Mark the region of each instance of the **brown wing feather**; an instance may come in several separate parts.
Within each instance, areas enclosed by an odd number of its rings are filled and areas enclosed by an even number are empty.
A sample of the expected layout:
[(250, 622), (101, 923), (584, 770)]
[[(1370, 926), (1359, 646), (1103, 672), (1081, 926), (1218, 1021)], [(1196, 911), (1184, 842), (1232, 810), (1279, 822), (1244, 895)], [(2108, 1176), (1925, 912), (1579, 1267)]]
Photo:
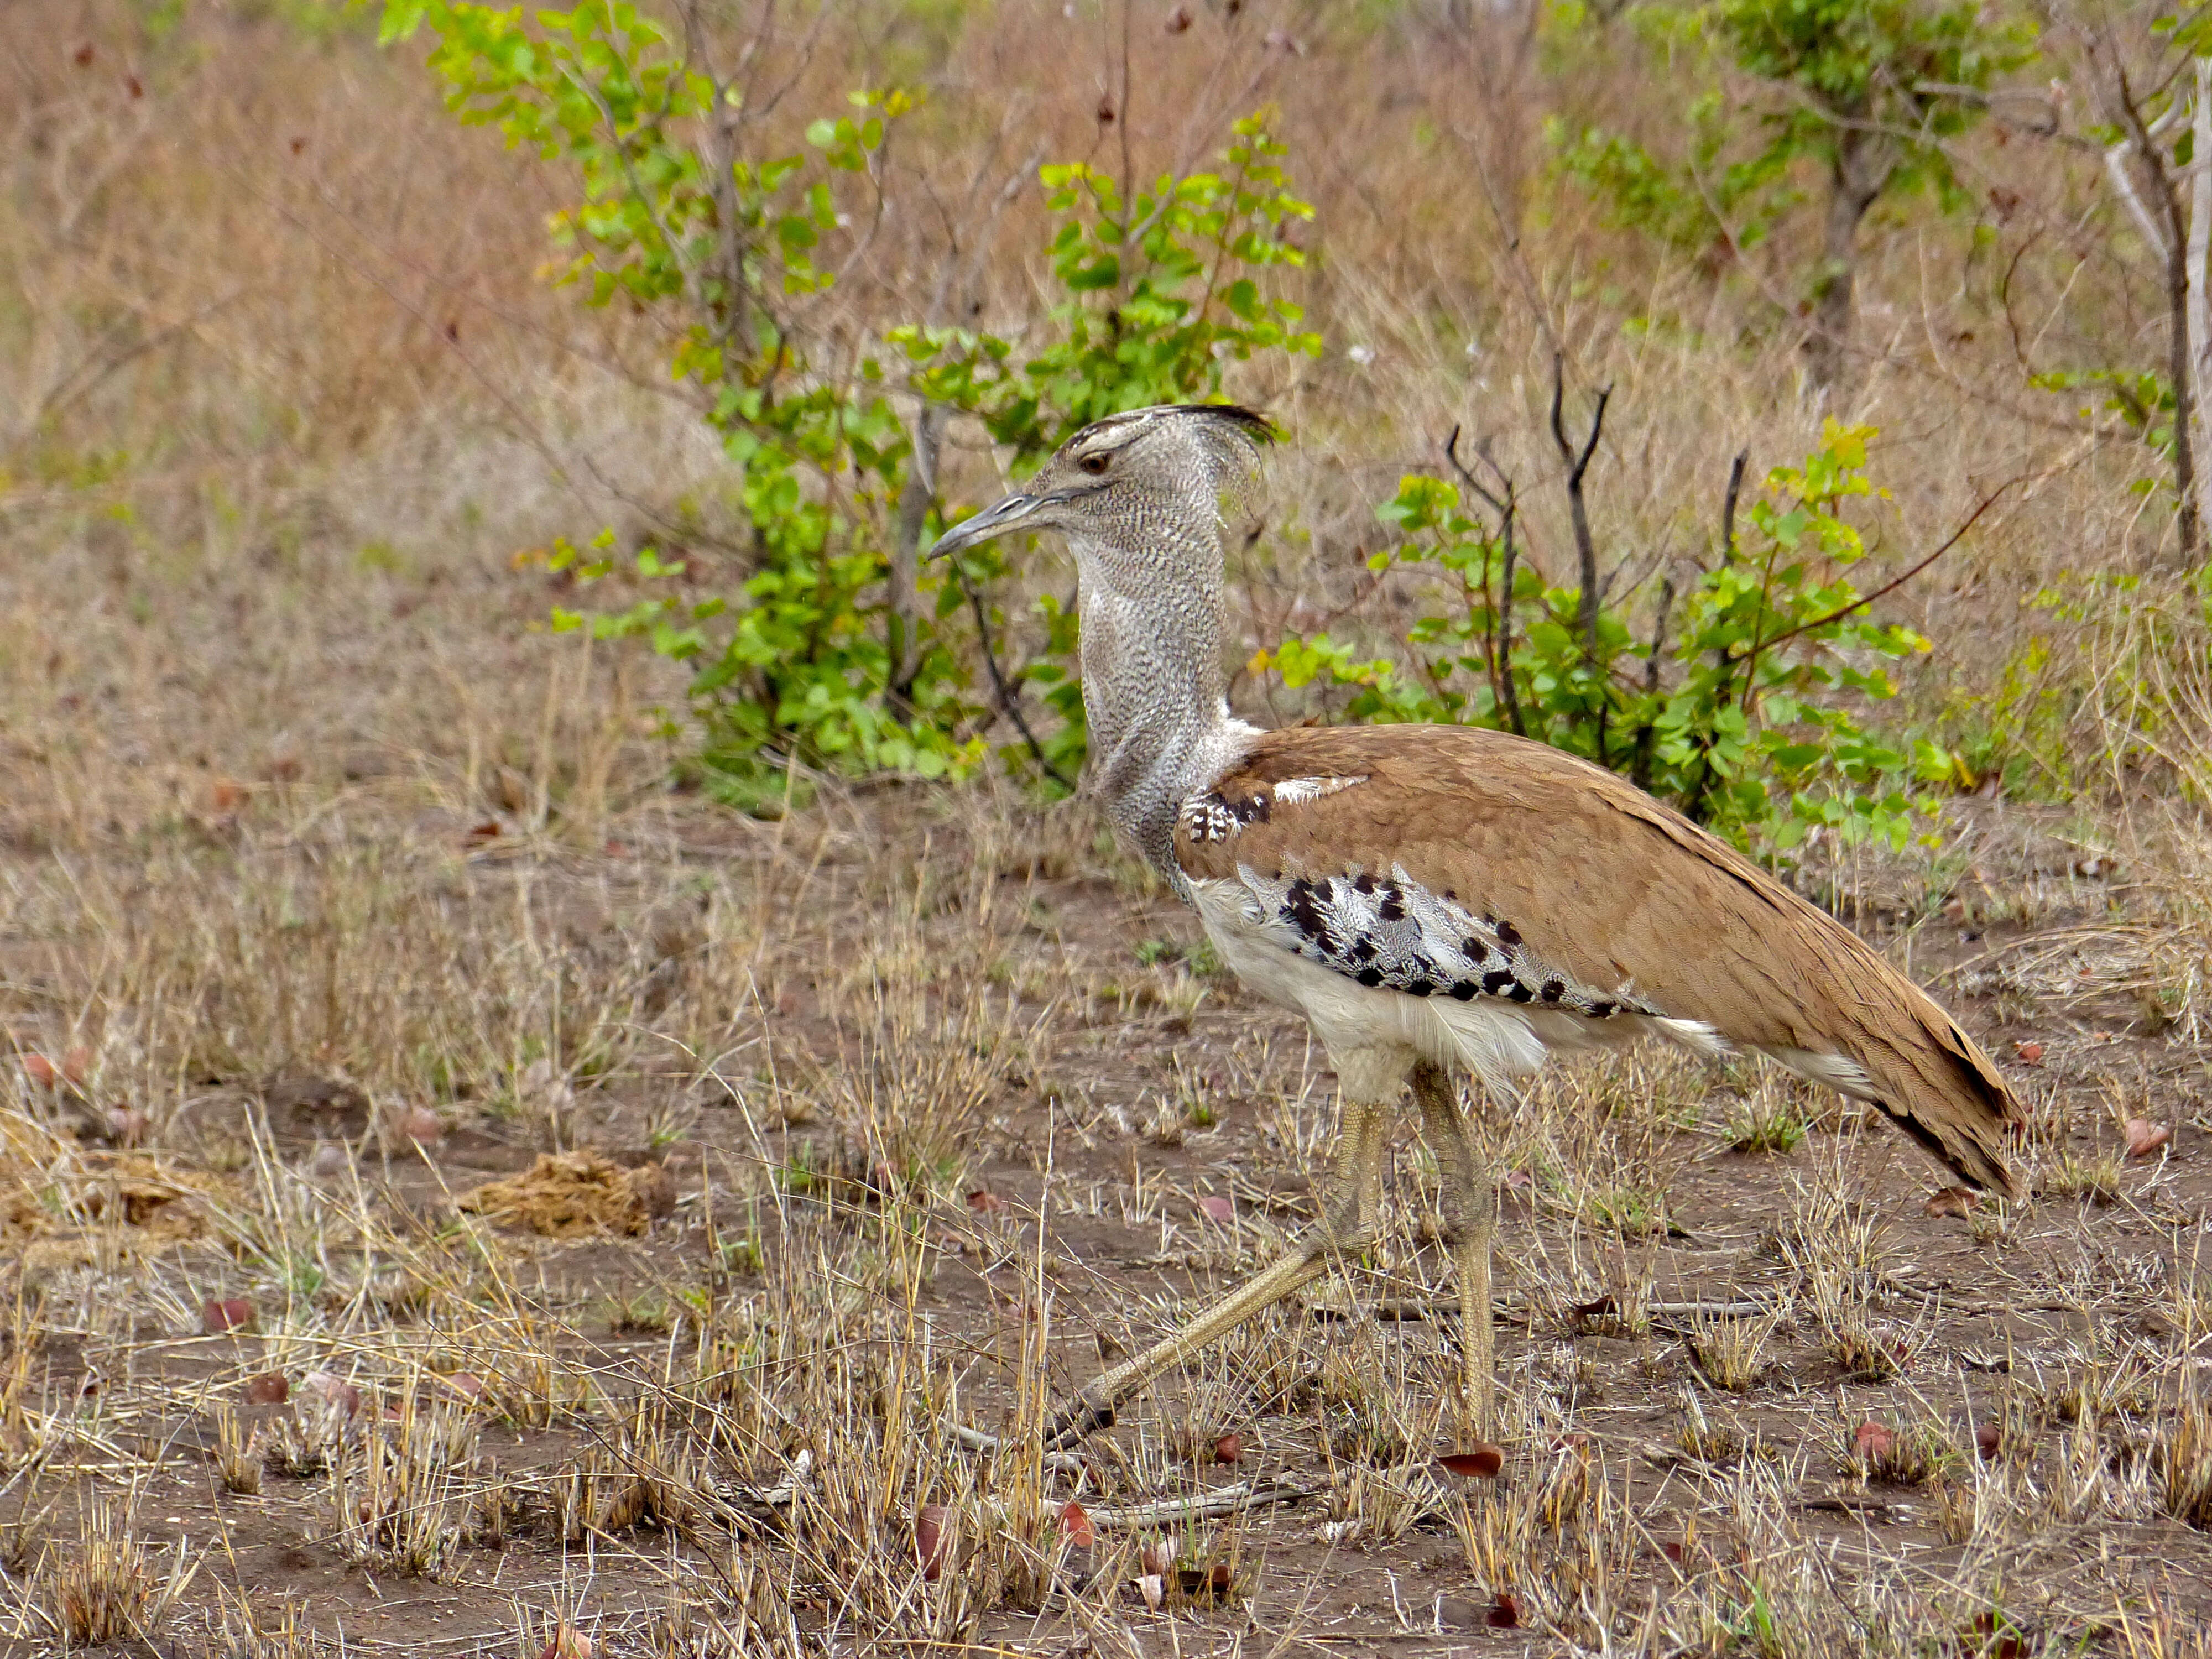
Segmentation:
[[(2016, 1101), (1987, 1054), (1929, 997), (1850, 932), (1716, 838), (1615, 775), (1540, 744), (1469, 727), (1295, 728), (1266, 734), (1214, 789), (1231, 808), (1257, 803), (1224, 840), (1176, 836), (1177, 857), (1194, 878), (1233, 875), (1238, 866), (1308, 875), (1402, 868), (1412, 881), (1516, 928), (1539, 956), (1595, 987), (1626, 984), (1670, 1016), (1705, 1021), (1733, 1042), (1845, 1055), (1872, 1079), (1881, 1109), (1967, 1182), (2008, 1194), (2015, 1189), (1999, 1153), (2003, 1125), (2019, 1116)], [(1365, 782), (1310, 799), (1277, 803), (1273, 786), (1294, 779), (1353, 778)]]

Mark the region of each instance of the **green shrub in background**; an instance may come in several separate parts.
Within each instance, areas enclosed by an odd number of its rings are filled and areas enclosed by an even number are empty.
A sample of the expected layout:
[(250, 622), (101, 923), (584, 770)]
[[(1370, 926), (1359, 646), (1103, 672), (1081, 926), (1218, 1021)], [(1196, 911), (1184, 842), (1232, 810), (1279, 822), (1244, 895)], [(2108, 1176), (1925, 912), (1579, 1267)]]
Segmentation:
[[(1304, 260), (1291, 230), (1308, 218), (1261, 115), (1237, 122), (1218, 168), (1136, 187), (1083, 163), (1042, 170), (1055, 224), (1045, 254), (1059, 295), (1043, 345), (916, 320), (857, 343), (810, 326), (810, 302), (830, 289), (848, 197), (871, 190), (888, 127), (913, 106), (901, 93), (854, 94), (847, 111), (812, 123), (799, 151), (756, 155), (738, 95), (623, 0), (522, 14), (457, 0), (385, 0), (385, 39), (428, 29), (454, 112), (574, 167), (582, 199), (552, 225), (565, 257), (556, 273), (599, 306), (624, 301), (667, 320), (672, 374), (694, 386), (736, 469), (735, 501), (750, 538), (738, 591), (695, 600), (666, 590), (684, 568), (648, 546), (620, 558), (607, 532), (584, 550), (560, 541), (544, 559), (587, 585), (622, 571), (650, 595), (625, 610), (555, 611), (554, 626), (633, 637), (690, 665), (704, 775), (725, 799), (763, 807), (788, 794), (793, 762), (852, 772), (954, 775), (981, 762), (996, 716), (1011, 713), (1027, 742), (1000, 748), (1014, 767), (1065, 784), (1081, 764), (1085, 735), (1074, 663), (1076, 619), (1048, 596), (1040, 601), (1037, 654), (1003, 670), (989, 649), (1010, 630), (981, 593), (1006, 571), (996, 544), (915, 582), (919, 601), (902, 609), (889, 591), (935, 516), (895, 398), (978, 419), (1024, 476), (1080, 426), (1118, 410), (1218, 396), (1226, 363), (1320, 349), (1272, 277)], [(1294, 688), (1321, 681), (1351, 688), (1349, 719), (1461, 721), (1510, 727), (1617, 769), (1735, 837), (1786, 849), (1818, 823), (1902, 839), (1911, 805), (1896, 784), (1907, 758), (1863, 728), (1853, 709), (1894, 694), (1880, 665), (1924, 643), (1867, 618), (1844, 573), (1864, 550), (1840, 507), (1863, 493), (1867, 429), (1834, 428), (1802, 467), (1778, 469), (1733, 541), (1680, 598), (1663, 592), (1655, 640), (1639, 645), (1622, 612), (1511, 565), (1510, 515), (1492, 531), (1445, 479), (1412, 476), (1380, 514), (1403, 538), (1376, 562), (1433, 575), (1449, 602), (1412, 629), (1410, 674), (1322, 637), (1286, 641), (1257, 659)], [(1018, 716), (1021, 692), (1033, 688), (1060, 718), (1041, 738)], [(988, 666), (998, 710), (975, 690)]]
[[(736, 494), (750, 538), (738, 592), (695, 602), (665, 592), (619, 611), (556, 611), (555, 626), (646, 638), (660, 653), (696, 665), (690, 690), (707, 776), (720, 794), (763, 805), (783, 793), (788, 761), (858, 773), (958, 774), (982, 760), (994, 711), (977, 700), (977, 641), (958, 637), (965, 588), (1005, 574), (998, 549), (966, 556), (954, 583), (920, 577), (921, 606), (900, 610), (887, 590), (895, 559), (911, 561), (927, 514), (903, 513), (915, 453), (891, 395), (901, 390), (980, 418), (1026, 471), (1086, 422), (1121, 409), (1217, 395), (1224, 363), (1268, 351), (1315, 350), (1292, 304), (1261, 289), (1267, 269), (1300, 262), (1282, 227), (1312, 212), (1292, 194), (1261, 117), (1237, 123), (1221, 167), (1135, 190), (1083, 163), (1042, 170), (1059, 224), (1048, 253), (1064, 300), (1053, 311), (1054, 343), (1031, 354), (995, 334), (910, 324), (872, 342), (832, 342), (808, 329), (809, 302), (835, 283), (823, 246), (843, 234), (840, 194), (869, 189), (889, 125), (913, 106), (900, 92), (854, 94), (851, 112), (813, 122), (799, 153), (750, 156), (738, 92), (696, 66), (662, 27), (621, 0), (522, 13), (458, 0), (385, 0), (381, 34), (388, 42), (428, 29), (453, 111), (576, 168), (583, 200), (553, 222), (567, 260), (556, 273), (599, 306), (623, 300), (667, 318), (676, 336), (671, 372), (698, 386), (739, 476)], [(1034, 752), (1009, 744), (1008, 754), (1065, 781), (1080, 766), (1085, 737), (1073, 664), (1076, 619), (1046, 601), (1041, 654), (1004, 675), (1006, 702), (1035, 684), (1062, 719)], [(616, 574), (655, 582), (684, 573), (650, 548), (618, 561), (608, 536), (586, 551), (557, 543), (546, 559), (588, 585)], [(977, 599), (966, 608), (987, 633), (1006, 621)]]
[(1841, 515), (1845, 501), (1873, 491), (1864, 469), (1872, 428), (1832, 423), (1802, 465), (1775, 468), (1744, 514), (1745, 528), (1679, 593), (1662, 586), (1653, 641), (1638, 643), (1620, 608), (1600, 606), (1591, 649), (1578, 588), (1547, 586), (1528, 563), (1511, 559), (1506, 526), (1491, 526), (1448, 479), (1410, 475), (1377, 515), (1403, 539), (1371, 556), (1370, 566), (1424, 576), (1437, 606), (1408, 633), (1409, 669), (1385, 659), (1367, 659), (1326, 635), (1286, 640), (1254, 661), (1295, 689), (1319, 682), (1351, 690), (1344, 715), (1355, 720), (1459, 722), (1518, 732), (1626, 774), (1692, 817), (1740, 842), (1786, 851), (1819, 824), (1903, 844), (1917, 806), (1903, 785), (1917, 769), (1948, 774), (1952, 757), (1930, 745), (1910, 757), (1862, 725), (1857, 708), (1896, 695), (1882, 664), (1928, 647), (1911, 629), (1872, 620), (1846, 573), (1865, 553), (1860, 533)]
[[(982, 755), (962, 656), (931, 626), (902, 642), (901, 697), (884, 697), (895, 668), (882, 592), (886, 523), (905, 481), (909, 445), (878, 358), (808, 332), (806, 301), (835, 283), (821, 246), (840, 232), (840, 190), (863, 187), (891, 123), (910, 106), (898, 94), (855, 95), (850, 111), (811, 124), (799, 152), (754, 156), (738, 147), (750, 132), (736, 90), (696, 67), (659, 24), (621, 0), (534, 12), (448, 0), (386, 0), (381, 35), (388, 42), (428, 28), (435, 41), (429, 60), (457, 116), (574, 167), (583, 198), (551, 224), (565, 258), (555, 274), (599, 306), (623, 301), (665, 318), (673, 337), (671, 374), (694, 385), (738, 473), (735, 493), (748, 533), (738, 592), (696, 602), (666, 594), (615, 613), (556, 612), (556, 627), (590, 626), (604, 637), (643, 634), (660, 653), (696, 665), (690, 694), (707, 775), (720, 793), (750, 805), (775, 799), (783, 762), (937, 776), (971, 767)], [(617, 568), (607, 537), (589, 558), (558, 544), (549, 560), (592, 583)], [(625, 574), (650, 580), (683, 573), (647, 547), (623, 563)]]
[[(908, 325), (892, 332), (914, 364), (914, 386), (926, 398), (978, 417), (997, 441), (1012, 448), (1012, 474), (1024, 477), (1079, 428), (1107, 415), (1159, 404), (1208, 400), (1220, 395), (1224, 364), (1270, 352), (1317, 354), (1319, 337), (1299, 330), (1300, 308), (1261, 287), (1269, 269), (1304, 264), (1286, 228), (1313, 215), (1296, 194), (1261, 115), (1235, 122), (1219, 171), (1162, 178), (1128, 198), (1115, 178), (1084, 163), (1044, 167), (1041, 177), (1059, 222), (1048, 248), (1053, 275), (1063, 297), (1049, 318), (1055, 337), (1041, 352), (1018, 359), (1014, 343), (988, 333)], [(1046, 645), (1013, 678), (1037, 687), (1060, 721), (1034, 760), (1062, 781), (1075, 776), (1085, 753), (1087, 731), (1074, 662), (1079, 619), (1048, 596), (1041, 600)], [(989, 547), (963, 556), (963, 578), (982, 580), (1000, 556)], [(1006, 754), (1018, 767), (1026, 757), (1010, 746)]]

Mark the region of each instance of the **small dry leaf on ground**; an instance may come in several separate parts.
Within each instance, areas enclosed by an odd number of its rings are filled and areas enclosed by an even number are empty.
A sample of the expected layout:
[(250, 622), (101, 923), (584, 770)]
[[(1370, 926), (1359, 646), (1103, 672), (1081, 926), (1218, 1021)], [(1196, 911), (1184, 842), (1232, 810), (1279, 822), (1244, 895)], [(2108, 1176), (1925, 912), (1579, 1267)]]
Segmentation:
[(333, 1374), (319, 1370), (310, 1372), (302, 1379), (301, 1389), (305, 1394), (319, 1401), (349, 1419), (360, 1415), (364, 1403), (362, 1391), (356, 1386)]
[(1895, 1431), (1885, 1425), (1869, 1419), (1862, 1422), (1854, 1431), (1853, 1443), (1855, 1450), (1863, 1460), (1870, 1461), (1887, 1455), (1893, 1450), (1897, 1438)]
[(540, 1154), (530, 1171), (483, 1183), (460, 1195), (456, 1206), (500, 1225), (515, 1227), (554, 1237), (574, 1237), (602, 1233), (635, 1235), (646, 1232), (653, 1212), (654, 1188), (667, 1183), (666, 1172), (657, 1165), (627, 1170), (598, 1151), (587, 1149), (572, 1152)]
[(2153, 1123), (2139, 1117), (2126, 1120), (2123, 1131), (2126, 1145), (2126, 1156), (2131, 1160), (2142, 1160), (2167, 1146), (2172, 1139), (2172, 1131), (2170, 1126)]
[(269, 1372), (247, 1378), (240, 1387), (245, 1403), (251, 1405), (277, 1405), (288, 1402), (290, 1392), (289, 1380), (283, 1372)]
[(1071, 1500), (1065, 1504), (1060, 1512), (1060, 1528), (1063, 1539), (1075, 1547), (1090, 1547), (1097, 1542), (1096, 1529), (1080, 1503)]
[(948, 1513), (945, 1505), (934, 1504), (921, 1506), (915, 1514), (913, 1539), (915, 1554), (925, 1580), (936, 1581), (942, 1572), (948, 1550), (947, 1527)]
[(1935, 1218), (1963, 1217), (1978, 1206), (1981, 1201), (1979, 1195), (1972, 1189), (1963, 1187), (1950, 1187), (1940, 1190), (1929, 1197), (1923, 1206), (1925, 1215)]
[(1466, 1451), (1442, 1455), (1436, 1460), (1439, 1466), (1455, 1475), (1474, 1478), (1495, 1479), (1503, 1468), (1504, 1455), (1500, 1448), (1485, 1443), (1480, 1443)]
[(253, 1322), (255, 1313), (253, 1304), (246, 1298), (208, 1299), (202, 1307), (203, 1333), (210, 1335), (248, 1328)]

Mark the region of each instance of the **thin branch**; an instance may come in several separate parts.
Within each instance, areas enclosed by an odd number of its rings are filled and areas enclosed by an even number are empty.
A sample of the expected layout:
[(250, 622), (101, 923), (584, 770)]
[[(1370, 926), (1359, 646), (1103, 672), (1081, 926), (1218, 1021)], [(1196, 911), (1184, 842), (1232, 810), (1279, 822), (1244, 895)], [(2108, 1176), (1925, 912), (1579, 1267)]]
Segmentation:
[(1599, 613), (1601, 597), (1594, 540), (1589, 526), (1584, 496), (1584, 480), (1599, 441), (1612, 388), (1609, 385), (1598, 392), (1586, 439), (1578, 452), (1568, 438), (1564, 423), (1564, 356), (1553, 353), (1553, 384), (1550, 410), (1550, 428), (1559, 454), (1569, 469), (1566, 483), (1573, 531), (1577, 548), (1581, 587), (1578, 609), (1585, 660), (1595, 663), (1597, 647)]
[(2027, 481), (2025, 474), (2006, 481), (1983, 500), (1950, 536), (1932, 552), (1888, 582), (1851, 603), (1759, 642), (1758, 648), (1762, 653), (1808, 632), (1832, 623), (1891, 593), (1930, 566), (1958, 544), (1990, 507), (2014, 486)]
[(978, 641), (1000, 709), (1016, 726), (1036, 763), (1046, 775), (1073, 794), (1076, 786), (1046, 757), (1002, 671), (991, 642), (988, 620), (981, 596), (956, 557), (952, 562), (960, 587), (969, 603), (976, 624)]
[[(1502, 592), (1492, 607), (1490, 648), (1493, 695), (1504, 711), (1510, 728), (1516, 736), (1528, 736), (1517, 696), (1510, 653), (1511, 617), (1516, 558), (1516, 528), (1517, 505), (1514, 483), (1481, 445), (1474, 452), (1498, 477), (1504, 495), (1496, 495), (1480, 483), (1458, 458), (1457, 447), (1461, 428), (1455, 425), (1443, 449), (1448, 461), (1460, 478), (1498, 514), (1500, 521), (1499, 538), (1503, 544)], [(1487, 596), (1488, 559), (1484, 563), (1484, 586)]]
[(1735, 520), (1749, 453), (1747, 447), (1739, 451), (1733, 459), (1723, 503), (1721, 527), (1721, 560), (1723, 568), (1734, 562), (1736, 545)]

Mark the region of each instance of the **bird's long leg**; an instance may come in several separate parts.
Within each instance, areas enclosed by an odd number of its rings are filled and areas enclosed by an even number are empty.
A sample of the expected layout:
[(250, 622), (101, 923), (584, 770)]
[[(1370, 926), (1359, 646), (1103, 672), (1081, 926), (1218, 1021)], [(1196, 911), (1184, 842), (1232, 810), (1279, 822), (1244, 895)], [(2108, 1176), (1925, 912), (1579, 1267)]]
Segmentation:
[(1450, 1076), (1432, 1062), (1422, 1060), (1413, 1069), (1410, 1081), (1424, 1120), (1424, 1131), (1439, 1163), (1446, 1224), (1449, 1228), (1462, 1306), (1462, 1407), (1478, 1439), (1491, 1440), (1495, 1425), (1495, 1348), (1492, 1301), (1492, 1253), (1495, 1219), (1494, 1186)]
[(1333, 1262), (1361, 1253), (1375, 1238), (1385, 1142), (1391, 1103), (1345, 1099), (1335, 1174), (1315, 1224), (1275, 1262), (1192, 1318), (1165, 1339), (1104, 1373), (1080, 1393), (1047, 1428), (1046, 1447), (1056, 1450), (1074, 1444), (1096, 1429), (1113, 1424), (1115, 1407), (1159, 1374), (1183, 1362), (1243, 1322), (1326, 1273)]

